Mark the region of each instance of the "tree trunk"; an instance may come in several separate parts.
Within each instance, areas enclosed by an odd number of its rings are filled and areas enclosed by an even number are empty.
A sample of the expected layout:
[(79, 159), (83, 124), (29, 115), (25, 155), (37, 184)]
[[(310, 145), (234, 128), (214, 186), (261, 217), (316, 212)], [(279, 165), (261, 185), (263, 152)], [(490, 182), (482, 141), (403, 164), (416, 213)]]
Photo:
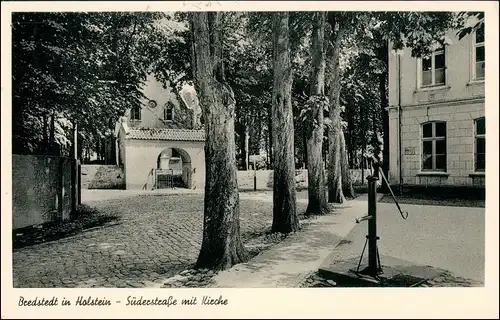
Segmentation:
[(252, 125), (250, 117), (247, 116), (245, 130), (245, 170), (248, 171), (249, 169), (250, 164), (249, 157), (251, 152), (250, 149), (250, 132)]
[(71, 157), (75, 159), (79, 159), (78, 154), (79, 156), (78, 149), (79, 145), (78, 140), (78, 126), (75, 119), (74, 121), (73, 119), (73, 134), (72, 149), (73, 153)]
[(196, 263), (196, 268), (207, 268), (215, 270), (226, 270), (235, 264), (247, 261), (249, 257), (242, 243), (240, 236), (239, 209), (239, 200), (234, 132), (235, 101), (233, 91), (225, 81), (222, 60), (222, 44), (219, 32), (219, 12), (197, 12), (191, 14), (191, 24), (193, 35), (195, 62), (195, 81), (204, 118), (206, 138), (205, 145), (205, 164), (206, 168), (203, 239), (201, 250)]
[(373, 150), (373, 154), (377, 160), (378, 161), (380, 161), (380, 155), (382, 152), (378, 134), (377, 119), (377, 113), (373, 113), (372, 120), (372, 127), (373, 133), (371, 139), (371, 143)]
[(52, 113), (50, 121), (49, 143), (49, 154), (54, 155), (56, 155), (55, 136), (55, 117), (54, 113)]
[(248, 125), (244, 119), (245, 123), (241, 125), (243, 127), (241, 131), (240, 138), (241, 161), (241, 165), (243, 170), (248, 170), (248, 152), (247, 143)]
[[(269, 171), (270, 167), (270, 161), (269, 157), (271, 152), (270, 153), (269, 142), (269, 135), (267, 135), (264, 140), (265, 144), (266, 156), (266, 167)], [(269, 132), (269, 129), (268, 130)]]
[[(350, 143), (348, 148), (349, 162), (349, 167), (351, 168), (355, 168), (356, 166), (356, 160), (354, 146), (353, 136), (351, 133), (350, 138)], [(354, 131), (355, 130), (351, 131), (354, 132)]]
[(342, 184), (342, 190), (345, 197), (351, 199), (355, 198), (355, 193), (352, 185), (352, 181), (350, 171), (348, 156), (346, 148), (345, 137), (344, 133), (341, 130), (340, 134), (341, 160)]
[(94, 139), (96, 139), (95, 152), (96, 150), (96, 160), (100, 160), (100, 152), (99, 154), (100, 146), (100, 140), (98, 137)]
[[(382, 122), (383, 128), (383, 160), (382, 167), (384, 175), (388, 178), (389, 168), (389, 115), (387, 109), (388, 105), (386, 83), (387, 72), (385, 72), (379, 75), (379, 88), (381, 103)], [(382, 185), (385, 186), (385, 184)]]
[[(384, 174), (388, 179), (389, 167), (389, 123), (389, 116), (387, 108), (388, 106), (387, 88), (388, 68), (388, 41), (383, 41), (376, 48), (375, 52), (378, 59), (383, 62), (384, 67), (384, 71), (379, 75), (379, 85), (380, 103), (382, 120), (383, 142), (383, 158), (382, 169)], [(385, 185), (386, 184), (382, 184), (384, 189)]]
[(307, 139), (306, 132), (307, 128), (302, 128), (302, 137), (303, 151), (303, 155), (302, 159), (303, 163), (303, 168), (306, 169), (308, 168), (308, 152)]
[(268, 137), (269, 157), (269, 170), (273, 169), (274, 162), (273, 149), (273, 130), (272, 111), (272, 104), (268, 109)]
[(288, 12), (277, 12), (273, 14), (273, 48), (274, 78), (272, 102), (272, 122), (273, 128), (272, 132), (274, 167), (273, 200), (273, 222), (271, 231), (276, 232), (287, 233), (298, 230), (300, 226), (296, 210), (295, 170), (294, 165), (294, 128), (291, 98), (292, 80), (292, 69), (290, 56), (289, 35), (289, 16)]
[(245, 131), (245, 160), (244, 158), (245, 163), (245, 167), (244, 167), (247, 172), (249, 168), (249, 146), (250, 134), (248, 128), (248, 126)]
[(254, 143), (253, 141), (254, 154), (260, 154), (261, 149), (262, 145), (262, 109), (259, 108), (257, 112), (257, 117), (255, 121), (254, 122), (254, 128), (256, 128), (256, 132), (254, 134)]
[(329, 131), (329, 155), (328, 178), (328, 203), (344, 203), (345, 199), (342, 188), (342, 181), (341, 158), (341, 143), (340, 138), (339, 129), (336, 129), (332, 126)]
[(340, 49), (341, 40), (344, 32), (341, 26), (339, 26), (334, 17), (335, 13), (331, 12), (327, 14), (332, 28), (331, 36), (332, 51), (331, 55), (331, 69), (332, 67), (330, 82), (330, 115), (331, 125), (328, 131), (329, 149), (328, 184), (328, 202), (333, 203), (343, 203), (345, 200), (342, 190), (341, 154), (340, 141), (341, 126), (340, 89), (340, 71), (339, 67)]
[[(313, 104), (311, 107), (312, 123), (304, 130), (307, 130), (307, 141), (306, 145), (307, 149), (308, 187), (308, 205), (306, 210), (306, 214), (324, 214), (327, 210), (327, 204), (325, 190), (323, 156), (323, 137), (324, 133), (323, 114), (323, 104)], [(310, 96), (324, 97), (325, 68), (324, 34), (326, 19), (326, 14), (323, 12), (316, 12), (314, 20), (312, 46), (312, 60), (311, 81)]]
[(47, 115), (45, 112), (43, 115), (43, 145), (42, 149), (44, 154), (46, 154), (49, 148), (49, 143), (48, 126), (48, 122)]

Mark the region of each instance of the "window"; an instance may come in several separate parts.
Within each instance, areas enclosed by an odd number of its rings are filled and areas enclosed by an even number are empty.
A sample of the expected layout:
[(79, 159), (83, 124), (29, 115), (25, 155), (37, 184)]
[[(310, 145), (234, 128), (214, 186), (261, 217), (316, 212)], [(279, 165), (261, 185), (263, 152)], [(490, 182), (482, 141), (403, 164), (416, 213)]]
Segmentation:
[(164, 113), (164, 120), (169, 121), (173, 121), (173, 107), (174, 107), (172, 103), (171, 102), (167, 102), (169, 103), (165, 104)]
[(429, 122), (422, 125), (422, 171), (446, 171), (446, 164), (447, 160), (446, 155), (446, 122)]
[(442, 48), (434, 52), (433, 52), (431, 56), (422, 58), (421, 63), (421, 86), (423, 87), (427, 86), (444, 85), (445, 83), (445, 68), (446, 70), (445, 61), (445, 51), (443, 46)]
[(475, 171), (485, 171), (485, 158), (486, 160), (485, 151), (485, 118), (475, 119)]
[(473, 58), (474, 63), (473, 68), (473, 80), (480, 80), (484, 79), (485, 75), (485, 47), (484, 40), (485, 36), (484, 31), (484, 24), (483, 24), (478, 28), (473, 36), (474, 44), (473, 50), (474, 50), (473, 54), (474, 60)]
[(141, 120), (141, 109), (140, 107), (136, 107), (131, 109), (130, 119), (133, 120)]

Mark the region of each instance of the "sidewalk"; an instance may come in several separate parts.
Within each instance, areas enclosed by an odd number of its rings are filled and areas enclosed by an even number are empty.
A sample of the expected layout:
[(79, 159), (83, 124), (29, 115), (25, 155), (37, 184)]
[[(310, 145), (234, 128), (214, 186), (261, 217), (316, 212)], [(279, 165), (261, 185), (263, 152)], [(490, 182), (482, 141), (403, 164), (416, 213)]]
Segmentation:
[(220, 272), (214, 277), (214, 287), (220, 287), (224, 288), (237, 287), (243, 288), (298, 287), (305, 279), (310, 272), (316, 271), (322, 263), (338, 244), (351, 230), (355, 224), (355, 218), (367, 214), (367, 196), (363, 195), (354, 200), (349, 201), (345, 204), (336, 206), (333, 213), (308, 220), (310, 223), (305, 224), (304, 230), (288, 236), (285, 240), (264, 251), (246, 263), (239, 264), (228, 270)]

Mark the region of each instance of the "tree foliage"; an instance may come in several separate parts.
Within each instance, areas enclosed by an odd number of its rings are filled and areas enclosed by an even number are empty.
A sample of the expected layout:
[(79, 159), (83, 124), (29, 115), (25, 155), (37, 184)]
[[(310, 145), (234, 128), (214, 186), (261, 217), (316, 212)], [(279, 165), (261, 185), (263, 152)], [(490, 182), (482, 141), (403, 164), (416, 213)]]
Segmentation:
[[(14, 13), (12, 26), (13, 61), (13, 138), (16, 143), (12, 145), (14, 153), (29, 153), (60, 152), (48, 149), (55, 145), (67, 149), (73, 123), (77, 122), (82, 144), (94, 144), (97, 139), (109, 134), (118, 118), (128, 109), (138, 105), (142, 97), (141, 86), (148, 72), (152, 70), (160, 76), (174, 78), (165, 67), (174, 61), (183, 62), (179, 55), (186, 50), (179, 50), (184, 44), (178, 34), (183, 31), (183, 26), (171, 20), (168, 14), (145, 12), (53, 12), (47, 13)], [(54, 132), (55, 143), (50, 138), (47, 130)], [(54, 118), (55, 126), (52, 130), (50, 118)], [(176, 56), (172, 54), (165, 55), (166, 52), (178, 52)]]

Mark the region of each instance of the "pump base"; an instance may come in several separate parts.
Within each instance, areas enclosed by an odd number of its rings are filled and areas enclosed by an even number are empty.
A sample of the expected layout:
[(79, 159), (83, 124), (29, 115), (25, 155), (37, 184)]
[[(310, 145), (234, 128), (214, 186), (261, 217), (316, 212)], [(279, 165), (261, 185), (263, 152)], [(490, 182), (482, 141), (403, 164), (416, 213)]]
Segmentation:
[(417, 265), (411, 262), (387, 256), (381, 255), (382, 267), (383, 272), (379, 274), (375, 277), (361, 273), (367, 266), (365, 258), (359, 269), (361, 272), (356, 272), (359, 260), (359, 258), (354, 258), (339, 262), (328, 258), (324, 261), (322, 266), (318, 270), (319, 274), (326, 279), (335, 281), (339, 287), (412, 287), (431, 279), (441, 275), (444, 270), (439, 270), (431, 266)]

